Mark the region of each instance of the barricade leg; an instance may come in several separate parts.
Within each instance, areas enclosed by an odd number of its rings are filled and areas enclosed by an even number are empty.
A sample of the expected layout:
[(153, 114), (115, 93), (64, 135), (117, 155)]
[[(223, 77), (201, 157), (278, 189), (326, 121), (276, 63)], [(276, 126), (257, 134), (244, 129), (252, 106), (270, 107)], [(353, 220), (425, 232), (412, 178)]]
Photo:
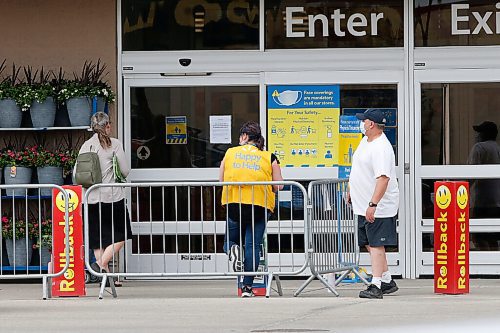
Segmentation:
[(321, 283), (326, 286), (326, 288), (336, 296), (337, 296), (338, 298), (339, 294), (335, 289), (334, 287), (330, 285), (326, 279), (322, 276), (320, 275), (318, 275), (316, 276)]
[(43, 282), (43, 287), (42, 285), (43, 291), (42, 290), (43, 295), (42, 296), (43, 300), (46, 300), (48, 297), (48, 291), (49, 287), (48, 280), (47, 276), (43, 276), (42, 280)]
[(295, 291), (294, 296), (295, 297), (299, 295), (314, 279), (316, 277), (315, 275), (311, 275), (299, 288)]
[(270, 273), (268, 276), (268, 282), (266, 288), (266, 298), (268, 298), (270, 297), (270, 293), (272, 288), (273, 274), (274, 273)]
[(113, 296), (113, 298), (117, 298), (117, 294), (113, 279), (113, 277), (106, 274), (104, 274), (102, 278), (101, 287), (100, 285), (99, 299), (103, 299), (104, 291), (105, 291), (106, 283), (107, 281), (110, 285), (111, 289), (111, 293)]
[(275, 275), (272, 273), (271, 272), (268, 276), (268, 283), (266, 287), (266, 298), (269, 298), (272, 288), (272, 284), (273, 278), (276, 282), (276, 290), (279, 295), (279, 296), (283, 296), (282, 286), (281, 285), (281, 281), (279, 277), (279, 275)]
[(276, 275), (275, 277), (277, 290), (279, 295), (282, 296), (283, 296), (283, 292), (281, 282), (279, 275)]

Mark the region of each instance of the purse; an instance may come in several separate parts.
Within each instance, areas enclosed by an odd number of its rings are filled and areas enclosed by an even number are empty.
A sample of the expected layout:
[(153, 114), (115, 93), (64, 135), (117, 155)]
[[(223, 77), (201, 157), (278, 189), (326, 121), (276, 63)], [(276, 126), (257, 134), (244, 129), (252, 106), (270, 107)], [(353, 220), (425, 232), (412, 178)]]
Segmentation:
[(115, 183), (126, 183), (127, 181), (125, 177), (123, 175), (120, 169), (118, 159), (115, 153), (113, 152), (112, 162), (113, 166), (113, 171)]

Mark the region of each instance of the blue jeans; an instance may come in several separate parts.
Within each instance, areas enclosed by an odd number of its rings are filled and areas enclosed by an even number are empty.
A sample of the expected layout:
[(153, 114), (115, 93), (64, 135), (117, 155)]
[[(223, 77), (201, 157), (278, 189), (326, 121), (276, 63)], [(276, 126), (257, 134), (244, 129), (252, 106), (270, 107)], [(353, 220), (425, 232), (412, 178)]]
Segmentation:
[[(260, 251), (266, 226), (266, 222), (265, 218), (255, 220), (252, 226), (251, 220), (246, 222), (245, 221), (241, 223), (241, 230), (239, 221), (235, 221), (228, 217), (227, 224), (226, 233), (224, 241), (224, 251), (228, 254), (232, 245), (236, 244), (241, 246), (240, 239), (244, 242), (244, 272), (252, 272), (257, 271), (260, 259)], [(254, 278), (254, 276), (244, 276), (243, 285), (248, 286), (252, 286)]]

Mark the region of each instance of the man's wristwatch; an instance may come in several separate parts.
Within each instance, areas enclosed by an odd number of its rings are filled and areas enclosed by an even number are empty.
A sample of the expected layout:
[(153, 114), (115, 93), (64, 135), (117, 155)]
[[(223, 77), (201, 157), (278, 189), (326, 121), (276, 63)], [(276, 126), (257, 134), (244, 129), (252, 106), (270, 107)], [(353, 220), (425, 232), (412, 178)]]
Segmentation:
[(370, 201), (368, 205), (370, 207), (377, 207), (377, 204), (373, 202)]

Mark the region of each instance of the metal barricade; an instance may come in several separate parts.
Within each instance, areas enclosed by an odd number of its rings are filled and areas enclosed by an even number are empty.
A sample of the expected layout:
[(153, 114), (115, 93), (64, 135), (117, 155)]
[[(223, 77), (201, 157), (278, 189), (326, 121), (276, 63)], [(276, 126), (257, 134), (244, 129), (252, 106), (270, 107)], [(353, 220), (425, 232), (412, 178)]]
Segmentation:
[[(316, 278), (323, 284), (335, 295), (339, 295), (335, 288), (348, 274), (355, 273), (365, 284), (369, 284), (357, 271), (360, 256), (357, 241), (357, 225), (352, 208), (348, 201), (348, 180), (326, 180), (312, 181), (308, 187), (308, 193), (310, 209), (308, 244), (309, 266), (312, 274), (305, 283), (293, 295), (297, 296)], [(322, 275), (336, 272), (340, 275), (336, 280), (334, 286), (330, 285)]]
[[(273, 278), (281, 296), (282, 292), (279, 276), (299, 275), (308, 267), (306, 249), (307, 243), (307, 192), (300, 183), (289, 181), (276, 182), (177, 182), (151, 183), (97, 184), (89, 188), (84, 194), (84, 239), (86, 251), (85, 261), (88, 271), (102, 279), (98, 298), (103, 298), (106, 282), (112, 286), (112, 295), (117, 296), (111, 279), (128, 278), (215, 278), (245, 276), (260, 276), (267, 280), (265, 294), (270, 297), (271, 285)], [(252, 204), (257, 198), (256, 192), (266, 187), (264, 202), (271, 200), (273, 193), (270, 187), (284, 185), (289, 190), (278, 190), (275, 199), (276, 207), (272, 215), (265, 214), (257, 205), (236, 203), (231, 209), (225, 209), (221, 204), (222, 188), (232, 186), (252, 194)], [(236, 223), (240, 230), (237, 237), (230, 236), (228, 245), (224, 246), (229, 229), (228, 217), (236, 215), (241, 218)], [(102, 268), (90, 262), (90, 249), (97, 249), (97, 258), (103, 257), (105, 263), (109, 257), (110, 266)], [(229, 261), (227, 253), (232, 252), (229, 244), (234, 243), (239, 246), (240, 264), (236, 265)], [(255, 253), (263, 254), (269, 265), (249, 270), (258, 266)], [(264, 243), (259, 251), (248, 245), (258, 243), (258, 236), (262, 231), (263, 227)], [(120, 261), (121, 267), (116, 266), (117, 254), (122, 247), (126, 257)], [(112, 255), (107, 257), (105, 250), (109, 245)], [(125, 199), (110, 203), (110, 198)], [(126, 228), (130, 218), (131, 229)], [(242, 229), (247, 230), (246, 240)], [(243, 257), (251, 258), (246, 260), (247, 270)], [(121, 239), (132, 240), (121, 243)], [(269, 245), (269, 253), (265, 250)]]
[[(59, 276), (65, 273), (69, 266), (69, 253), (70, 245), (69, 241), (68, 192), (58, 185), (44, 184), (23, 184), (21, 185), (0, 185), (0, 210), (2, 231), (0, 235), (0, 279), (8, 280), (35, 279), (42, 278), (43, 288), (43, 299), (47, 299), (50, 294), (49, 279)], [(65, 252), (66, 258), (64, 267), (51, 271), (47, 265), (50, 260), (53, 241), (52, 210), (52, 189), (57, 189), (61, 192), (64, 199), (65, 211)]]

